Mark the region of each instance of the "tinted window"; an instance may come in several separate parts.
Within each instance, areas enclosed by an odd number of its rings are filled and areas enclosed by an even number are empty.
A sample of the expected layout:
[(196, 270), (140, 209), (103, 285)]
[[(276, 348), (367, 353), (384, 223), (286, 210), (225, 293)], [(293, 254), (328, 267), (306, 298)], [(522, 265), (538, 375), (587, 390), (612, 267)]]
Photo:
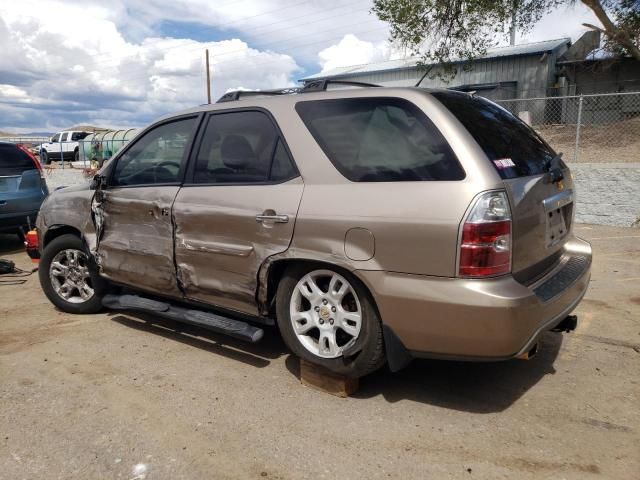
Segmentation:
[(296, 109), (310, 132), (337, 169), (349, 180), (359, 182), (411, 181), (434, 180), (462, 180), (465, 175), (450, 146), (428, 118), (413, 104), (405, 100), (393, 98), (359, 98), (318, 101), (298, 102)]
[(63, 142), (68, 141), (68, 139), (69, 133), (62, 133), (62, 136), (60, 141)]
[(82, 132), (75, 132), (73, 133), (72, 134), (72, 141), (78, 141), (84, 139), (87, 135), (88, 137), (88, 133)]
[(541, 174), (547, 172), (546, 165), (556, 154), (553, 150), (532, 128), (503, 108), (481, 97), (452, 92), (437, 92), (432, 94), (437, 99), (454, 114), (479, 144), (502, 178), (510, 178)]
[(147, 132), (141, 137), (118, 159), (112, 180), (112, 184), (117, 186), (173, 183), (180, 182), (180, 171), (183, 158), (196, 125), (197, 117), (192, 117), (163, 124)]
[(59, 133), (55, 135), (54, 135), (51, 140), (52, 144), (54, 142), (59, 142), (60, 140), (60, 136), (61, 134)]
[(24, 152), (12, 144), (4, 144), (0, 143), (0, 170), (0, 175), (2, 175), (5, 169), (18, 170), (31, 169), (36, 168), (30, 157)]
[(197, 156), (194, 177), (195, 183), (258, 183), (287, 180), (297, 175), (273, 123), (265, 113), (253, 111), (216, 114), (210, 115)]

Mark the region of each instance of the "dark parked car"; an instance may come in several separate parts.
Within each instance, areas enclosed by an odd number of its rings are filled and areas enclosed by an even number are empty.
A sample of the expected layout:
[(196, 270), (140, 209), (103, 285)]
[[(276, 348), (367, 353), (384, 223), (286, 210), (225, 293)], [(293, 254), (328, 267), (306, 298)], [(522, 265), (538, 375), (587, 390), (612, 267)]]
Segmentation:
[(40, 207), (48, 192), (40, 163), (26, 148), (12, 143), (0, 142), (0, 232), (16, 233), (21, 234), (21, 229), (27, 230), (30, 225), (34, 224)]

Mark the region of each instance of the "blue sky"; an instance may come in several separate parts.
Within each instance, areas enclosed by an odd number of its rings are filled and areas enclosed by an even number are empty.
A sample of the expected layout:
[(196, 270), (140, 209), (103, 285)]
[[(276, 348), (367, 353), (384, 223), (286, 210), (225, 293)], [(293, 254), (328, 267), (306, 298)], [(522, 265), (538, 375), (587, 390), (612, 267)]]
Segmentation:
[[(211, 51), (214, 98), (234, 88), (266, 89), (294, 85), (298, 79), (324, 69), (384, 60), (401, 55), (400, 50), (388, 46), (388, 26), (369, 13), (371, 0), (171, 0), (111, 0), (106, 7), (102, 0), (22, 0), (3, 3), (0, 25), (0, 131), (53, 131), (79, 123), (113, 127), (141, 126), (166, 113), (203, 103), (206, 98), (204, 75), (204, 49)], [(528, 33), (518, 36), (521, 42), (569, 36), (576, 39), (584, 29), (582, 22), (598, 23), (590, 12), (577, 1), (575, 6), (553, 12)]]

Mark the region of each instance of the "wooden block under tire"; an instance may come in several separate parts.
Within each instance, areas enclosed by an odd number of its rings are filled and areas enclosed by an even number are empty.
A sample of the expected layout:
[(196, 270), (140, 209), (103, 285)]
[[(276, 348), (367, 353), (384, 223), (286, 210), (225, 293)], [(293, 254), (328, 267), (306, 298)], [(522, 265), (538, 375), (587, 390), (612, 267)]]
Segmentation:
[(359, 384), (359, 379), (349, 378), (330, 371), (325, 368), (308, 362), (300, 358), (300, 380), (302, 384), (323, 392), (343, 398), (349, 396), (357, 391)]

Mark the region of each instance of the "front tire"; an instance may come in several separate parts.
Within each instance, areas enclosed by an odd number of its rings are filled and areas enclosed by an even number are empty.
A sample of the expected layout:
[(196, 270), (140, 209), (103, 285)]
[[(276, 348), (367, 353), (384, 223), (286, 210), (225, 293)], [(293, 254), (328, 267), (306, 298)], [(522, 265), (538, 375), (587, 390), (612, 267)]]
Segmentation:
[(51, 162), (51, 161), (46, 150), (42, 150), (40, 153), (41, 161), (41, 163), (45, 165), (49, 165)]
[(277, 321), (284, 341), (297, 356), (339, 374), (354, 378), (362, 377), (380, 368), (385, 361), (381, 322), (373, 301), (366, 287), (351, 274), (328, 268), (301, 265), (288, 269), (279, 283), (276, 298)]
[(39, 267), (39, 277), (42, 289), (50, 301), (62, 311), (77, 314), (89, 314), (99, 312), (102, 307), (102, 297), (107, 283), (98, 275), (96, 266), (92, 258), (86, 249), (81, 239), (75, 235), (67, 234), (54, 239), (44, 248)]

